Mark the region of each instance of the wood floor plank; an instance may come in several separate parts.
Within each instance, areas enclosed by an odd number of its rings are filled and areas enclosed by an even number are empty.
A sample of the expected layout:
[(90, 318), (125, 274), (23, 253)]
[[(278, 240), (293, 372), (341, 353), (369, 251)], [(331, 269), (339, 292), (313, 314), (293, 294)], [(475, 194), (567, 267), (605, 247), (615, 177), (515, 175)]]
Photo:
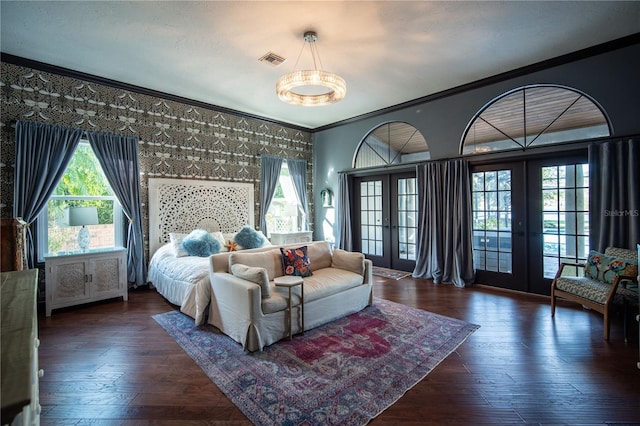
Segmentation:
[[(640, 371), (636, 367), (638, 356), (637, 325), (632, 323), (630, 342), (624, 343), (621, 315), (613, 315), (610, 342), (603, 341), (602, 316), (570, 303), (559, 302), (555, 317), (551, 318), (548, 298), (479, 286), (463, 289), (409, 277), (395, 281), (377, 277), (373, 292), (378, 297), (478, 324), (482, 327), (425, 378), (373, 421), (372, 425), (453, 425), (578, 424), (601, 425), (609, 423), (640, 425)], [(152, 290), (140, 289), (129, 293), (129, 301), (115, 300), (55, 311), (51, 317), (40, 316), (40, 365), (46, 372), (40, 383), (43, 425), (134, 425), (138, 426), (245, 425), (251, 424), (177, 344), (150, 316), (177, 309)]]

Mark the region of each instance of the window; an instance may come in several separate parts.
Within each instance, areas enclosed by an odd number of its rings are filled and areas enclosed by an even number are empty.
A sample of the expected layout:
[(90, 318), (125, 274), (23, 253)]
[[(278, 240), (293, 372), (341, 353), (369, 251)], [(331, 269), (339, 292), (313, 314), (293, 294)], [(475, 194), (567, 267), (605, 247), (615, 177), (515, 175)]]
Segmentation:
[(269, 234), (273, 232), (293, 232), (303, 230), (305, 220), (301, 205), (299, 203), (286, 161), (285, 159), (282, 164), (279, 180), (275, 193), (268, 210), (266, 217), (267, 227)]
[(511, 220), (511, 170), (498, 170), (497, 171), (477, 172), (472, 173), (472, 204), (473, 226), (473, 243), (474, 263), (478, 269), (507, 273), (512, 273)]
[(430, 159), (430, 152), (426, 141), (423, 136), (415, 127), (403, 122), (393, 122), (379, 125), (367, 135), (362, 141), (356, 152), (354, 163), (354, 168), (358, 168), (376, 167), (409, 163), (423, 161)]
[(123, 216), (121, 208), (107, 180), (95, 154), (88, 142), (81, 141), (76, 150), (65, 172), (45, 207), (38, 218), (38, 261), (44, 261), (43, 256), (48, 253), (71, 252), (78, 250), (77, 236), (81, 226), (72, 226), (69, 222), (69, 213), (71, 208), (96, 206), (98, 218), (98, 225), (87, 225), (91, 237), (90, 248), (93, 249), (123, 246)]
[(588, 96), (574, 89), (564, 87), (547, 85), (522, 87), (506, 93), (493, 100), (478, 112), (469, 124), (463, 136), (461, 150), (461, 154), (477, 154), (487, 152), (516, 149), (525, 150), (530, 147), (609, 136), (610, 128), (608, 121), (601, 108)]
[[(543, 232), (544, 277), (550, 279), (554, 278), (561, 262), (578, 263), (586, 262), (589, 251), (589, 168), (587, 163), (556, 166), (542, 167)], [(575, 276), (583, 270), (571, 266), (571, 269), (565, 268), (565, 273), (571, 270)]]

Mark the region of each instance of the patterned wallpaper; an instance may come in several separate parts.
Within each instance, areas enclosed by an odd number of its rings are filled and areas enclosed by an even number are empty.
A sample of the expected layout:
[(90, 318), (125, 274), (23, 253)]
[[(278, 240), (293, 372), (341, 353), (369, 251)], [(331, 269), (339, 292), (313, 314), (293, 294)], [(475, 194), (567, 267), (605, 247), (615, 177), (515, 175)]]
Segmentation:
[(28, 120), (98, 131), (134, 135), (140, 139), (140, 162), (143, 210), (145, 227), (148, 231), (148, 177), (156, 177), (244, 182), (254, 183), (256, 226), (259, 218), (259, 197), (260, 155), (271, 155), (280, 157), (307, 160), (308, 199), (311, 212), (309, 220), (313, 224), (313, 187), (311, 134), (306, 132), (251, 118), (247, 118), (135, 92), (93, 83), (11, 64), (0, 63), (0, 124), (1, 128), (0, 169), (0, 217), (12, 217), (15, 154), (14, 125), (16, 120)]

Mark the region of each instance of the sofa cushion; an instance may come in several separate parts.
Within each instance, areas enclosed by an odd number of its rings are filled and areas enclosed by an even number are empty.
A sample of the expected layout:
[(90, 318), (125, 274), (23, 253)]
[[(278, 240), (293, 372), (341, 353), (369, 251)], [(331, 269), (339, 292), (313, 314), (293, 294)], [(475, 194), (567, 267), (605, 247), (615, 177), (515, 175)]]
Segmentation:
[(232, 265), (238, 263), (253, 267), (263, 267), (267, 272), (269, 281), (273, 281), (274, 278), (283, 275), (281, 256), (279, 249), (271, 249), (271, 250), (260, 252), (233, 252), (229, 254), (229, 270), (231, 270)]
[(605, 255), (596, 251), (591, 250), (585, 266), (585, 277), (611, 284), (618, 275), (636, 276), (638, 272), (638, 265), (637, 260)]
[(307, 252), (312, 270), (314, 270), (331, 267), (332, 259), (332, 254), (330, 244), (326, 241), (318, 241), (307, 244)]
[[(335, 268), (325, 268), (318, 270), (314, 270), (313, 276), (305, 277), (303, 286), (304, 290), (304, 298), (305, 304), (358, 286), (363, 284), (364, 280), (363, 276), (346, 270)], [(281, 311), (287, 308), (288, 289), (280, 287), (272, 287), (271, 298), (262, 300), (262, 311), (265, 314)], [(292, 305), (297, 306), (300, 302), (300, 286), (292, 288)]]
[[(583, 298), (599, 304), (604, 305), (609, 292), (611, 289), (611, 285), (602, 281), (592, 279), (588, 277), (583, 277), (561, 276), (556, 279), (556, 287), (557, 289)], [(613, 303), (620, 305), (626, 302), (631, 302), (632, 306), (637, 304), (637, 292), (620, 286), (619, 285), (614, 296)]]
[(305, 277), (312, 275), (309, 258), (307, 254), (307, 246), (303, 246), (296, 248), (280, 248), (282, 261), (282, 267), (285, 275), (289, 275)]
[(305, 302), (309, 302), (332, 295), (363, 284), (364, 280), (363, 275), (336, 268), (325, 268), (323, 269), (314, 271), (314, 275), (309, 277), (304, 278), (304, 292)]
[(231, 266), (231, 271), (234, 276), (256, 283), (261, 286), (261, 297), (264, 299), (270, 297), (271, 293), (268, 275), (266, 269), (261, 267), (250, 267), (244, 264), (236, 263)]
[(365, 260), (364, 254), (356, 252), (351, 252), (336, 248), (333, 253), (332, 262), (332, 267), (341, 269), (353, 272), (362, 275), (364, 274), (364, 258)]

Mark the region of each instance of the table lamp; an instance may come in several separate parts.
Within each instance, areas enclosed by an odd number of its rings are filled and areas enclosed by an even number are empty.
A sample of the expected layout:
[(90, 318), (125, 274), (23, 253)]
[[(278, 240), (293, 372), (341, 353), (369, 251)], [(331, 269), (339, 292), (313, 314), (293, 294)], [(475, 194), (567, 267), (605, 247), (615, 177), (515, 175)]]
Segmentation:
[(69, 226), (82, 226), (78, 233), (77, 241), (80, 249), (84, 251), (88, 250), (90, 242), (90, 233), (86, 226), (87, 225), (98, 225), (98, 220), (97, 209), (94, 205), (89, 207), (71, 207), (69, 210)]

